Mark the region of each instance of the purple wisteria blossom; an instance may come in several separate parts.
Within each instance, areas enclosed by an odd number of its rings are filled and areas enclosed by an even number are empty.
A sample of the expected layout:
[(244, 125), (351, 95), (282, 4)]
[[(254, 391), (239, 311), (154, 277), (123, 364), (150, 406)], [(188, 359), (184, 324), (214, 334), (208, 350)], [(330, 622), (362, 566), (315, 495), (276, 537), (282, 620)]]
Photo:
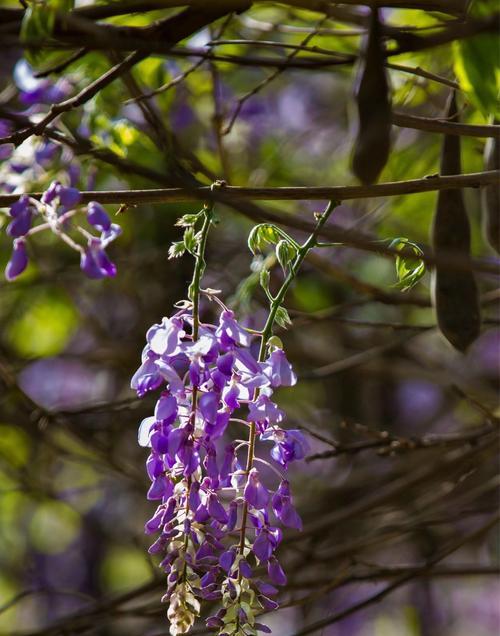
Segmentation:
[[(301, 529), (301, 520), (293, 505), (289, 481), (272, 479), (267, 484), (253, 463), (254, 455), (248, 456), (249, 444), (231, 440), (231, 426), (244, 424), (257, 435), (255, 442), (270, 440), (274, 442), (270, 458), (285, 468), (291, 461), (304, 457), (307, 444), (301, 433), (280, 428), (286, 416), (272, 399), (274, 387), (294, 385), (296, 377), (282, 349), (273, 348), (262, 362), (251, 354), (252, 335), (239, 324), (231, 311), (223, 309), (217, 325), (199, 324), (198, 339), (193, 340), (193, 318), (189, 309), (183, 309), (148, 329), (141, 365), (130, 383), (139, 396), (161, 389), (153, 414), (140, 422), (138, 438), (139, 444), (151, 450), (145, 466), (152, 484), (146, 498), (159, 503), (157, 509), (145, 525), (145, 533), (159, 535), (150, 548), (150, 554), (162, 554), (160, 566), (166, 574), (166, 593), (162, 599), (169, 603), (168, 615), (172, 634), (186, 633), (199, 613), (202, 600), (221, 601), (224, 605), (206, 623), (221, 635), (234, 633), (234, 619), (240, 626), (253, 624), (255, 614), (277, 608), (277, 604), (271, 597), (279, 591), (273, 586), (286, 584), (286, 576), (275, 555), (282, 538), (282, 530), (274, 524)], [(270, 582), (257, 579), (255, 573), (264, 566)]]
[[(11, 220), (6, 229), (6, 233), (14, 239), (12, 256), (6, 267), (5, 276), (10, 281), (16, 278), (26, 269), (28, 262), (25, 239), (33, 233), (43, 230), (51, 231), (68, 245), (80, 253), (80, 269), (90, 278), (99, 279), (116, 276), (116, 266), (109, 258), (106, 252), (107, 246), (121, 234), (120, 225), (112, 223), (107, 213), (101, 205), (94, 201), (89, 203), (86, 212), (86, 220), (91, 228), (100, 232), (100, 236), (95, 236), (77, 224), (71, 225), (72, 220), (78, 213), (82, 196), (79, 190), (72, 186), (66, 186), (57, 181), (53, 181), (42, 195), (41, 200), (37, 201), (24, 194), (11, 206), (9, 213)], [(86, 238), (86, 245), (82, 245), (68, 234), (73, 228), (78, 238), (82, 235)], [(161, 375), (151, 383), (144, 391), (156, 389), (162, 383)], [(40, 223), (34, 225), (39, 218)]]

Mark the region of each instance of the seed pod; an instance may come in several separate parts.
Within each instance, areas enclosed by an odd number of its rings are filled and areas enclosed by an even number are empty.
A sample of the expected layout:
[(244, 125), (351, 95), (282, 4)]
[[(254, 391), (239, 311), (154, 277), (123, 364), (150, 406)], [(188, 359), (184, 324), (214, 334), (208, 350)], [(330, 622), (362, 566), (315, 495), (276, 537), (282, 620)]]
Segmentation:
[[(439, 263), (435, 268), (433, 279), (433, 303), (435, 308), (438, 326), (445, 338), (457, 349), (463, 352), (479, 336), (481, 320), (477, 286), (473, 272), (452, 270)], [(453, 254), (466, 260), (470, 258), (470, 226), (461, 190), (443, 190), (438, 193), (437, 205), (433, 222), (432, 235), (432, 243), (435, 254), (444, 258)], [(460, 137), (451, 135), (444, 135), (440, 170), (441, 174), (461, 174), (460, 148)], [(459, 121), (454, 92), (449, 99), (448, 121)]]
[(369, 31), (362, 55), (363, 59), (359, 73), (355, 95), (358, 108), (359, 124), (352, 160), (352, 169), (355, 175), (365, 184), (370, 184), (375, 182), (387, 161), (390, 149), (391, 115), (391, 102), (388, 78), (384, 64), (385, 58), (380, 35), (380, 26), (377, 8), (372, 9)]
[[(490, 245), (500, 254), (500, 187), (497, 183), (482, 187), (482, 211), (483, 231), (485, 238)], [(485, 146), (485, 152), (484, 157), (486, 170), (493, 170), (500, 169), (500, 140), (497, 138), (489, 138)]]

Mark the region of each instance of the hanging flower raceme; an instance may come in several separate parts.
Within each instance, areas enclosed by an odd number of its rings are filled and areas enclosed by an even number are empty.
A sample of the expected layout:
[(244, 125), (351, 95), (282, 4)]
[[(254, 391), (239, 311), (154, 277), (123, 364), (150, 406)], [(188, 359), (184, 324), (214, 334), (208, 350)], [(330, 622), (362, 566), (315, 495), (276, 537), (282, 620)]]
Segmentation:
[[(171, 635), (187, 633), (199, 614), (202, 600), (218, 601), (220, 609), (207, 619), (207, 625), (221, 635), (254, 634), (258, 631), (269, 632), (267, 626), (255, 622), (255, 616), (278, 607), (274, 597), (278, 586), (286, 584), (286, 576), (275, 554), (283, 536), (279, 524), (300, 530), (302, 521), (293, 506), (288, 480), (273, 477), (291, 461), (304, 456), (306, 444), (301, 432), (281, 429), (286, 414), (272, 401), (273, 388), (295, 384), (296, 377), (282, 350), (273, 347), (265, 361), (258, 361), (252, 353), (252, 335), (236, 321), (232, 311), (222, 310), (218, 325), (199, 324), (197, 339), (193, 339), (193, 317), (190, 310), (184, 309), (148, 329), (141, 365), (130, 382), (139, 396), (161, 389), (153, 415), (144, 419), (139, 428), (139, 444), (151, 448), (145, 467), (152, 484), (146, 496), (159, 505), (145, 527), (146, 534), (159, 534), (149, 551), (162, 556), (160, 566), (166, 574), (166, 593), (162, 599), (169, 604), (168, 614)], [(248, 442), (232, 439), (231, 427), (243, 425), (255, 431), (258, 439), (274, 441), (270, 458), (277, 463), (272, 470), (258, 470), (254, 463), (273, 465), (255, 455)]]
[[(121, 232), (120, 225), (112, 223), (105, 209), (99, 203), (91, 201), (82, 211), (80, 191), (74, 187), (66, 186), (54, 180), (43, 194), (40, 201), (23, 194), (11, 207), (9, 213), (11, 220), (6, 229), (6, 233), (13, 239), (13, 251), (5, 271), (6, 278), (10, 281), (18, 277), (28, 266), (27, 238), (41, 231), (51, 231), (69, 246), (80, 254), (80, 268), (90, 278), (96, 279), (115, 276), (116, 268), (107, 255), (105, 249)], [(98, 237), (75, 221), (83, 210), (86, 222), (91, 229), (100, 232)], [(83, 236), (84, 244), (76, 239)]]

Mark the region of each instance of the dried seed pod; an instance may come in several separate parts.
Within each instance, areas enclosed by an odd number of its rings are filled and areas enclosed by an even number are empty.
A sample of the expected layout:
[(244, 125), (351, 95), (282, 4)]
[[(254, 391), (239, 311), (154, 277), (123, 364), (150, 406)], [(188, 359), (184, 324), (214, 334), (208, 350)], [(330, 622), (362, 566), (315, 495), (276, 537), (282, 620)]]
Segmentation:
[(377, 8), (372, 9), (369, 31), (362, 55), (363, 59), (355, 93), (358, 108), (359, 124), (352, 160), (352, 169), (355, 175), (365, 184), (370, 184), (375, 182), (387, 161), (390, 149), (391, 117), (391, 102), (388, 78), (384, 64), (385, 58), (380, 35), (380, 26)]
[[(448, 341), (458, 350), (463, 351), (479, 336), (481, 320), (477, 286), (473, 272), (452, 270), (439, 263), (435, 268), (433, 279), (433, 300), (439, 329)], [(452, 254), (465, 259), (470, 259), (470, 226), (461, 190), (443, 190), (438, 193), (437, 205), (433, 222), (432, 237), (433, 248), (436, 255), (445, 257)], [(460, 149), (460, 137), (451, 135), (444, 135), (441, 159), (441, 174), (459, 174), (461, 170)], [(448, 117), (449, 121), (459, 121), (454, 92), (449, 100)]]
[[(483, 230), (485, 238), (490, 245), (500, 254), (500, 187), (497, 183), (482, 187), (482, 210)], [(497, 138), (489, 138), (485, 146), (485, 152), (484, 157), (486, 170), (493, 170), (500, 169), (500, 140)]]

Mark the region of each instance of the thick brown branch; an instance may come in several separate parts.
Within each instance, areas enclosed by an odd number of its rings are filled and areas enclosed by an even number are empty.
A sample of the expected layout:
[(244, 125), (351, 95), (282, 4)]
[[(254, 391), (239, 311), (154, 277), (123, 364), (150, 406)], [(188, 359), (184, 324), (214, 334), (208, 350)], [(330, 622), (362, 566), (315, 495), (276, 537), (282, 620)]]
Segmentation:
[[(111, 191), (87, 191), (82, 193), (82, 201), (87, 202), (98, 198), (101, 203), (119, 203), (142, 204), (190, 202), (215, 198), (220, 201), (228, 203), (240, 200), (335, 200), (339, 201), (402, 195), (468, 187), (477, 187), (500, 182), (500, 170), (445, 176), (433, 175), (419, 179), (364, 186), (260, 187), (255, 188), (235, 186), (226, 186), (214, 195), (208, 185), (197, 188), (179, 188)], [(0, 206), (8, 206), (17, 201), (19, 195), (0, 195)], [(30, 193), (31, 197), (40, 198), (41, 193)]]

